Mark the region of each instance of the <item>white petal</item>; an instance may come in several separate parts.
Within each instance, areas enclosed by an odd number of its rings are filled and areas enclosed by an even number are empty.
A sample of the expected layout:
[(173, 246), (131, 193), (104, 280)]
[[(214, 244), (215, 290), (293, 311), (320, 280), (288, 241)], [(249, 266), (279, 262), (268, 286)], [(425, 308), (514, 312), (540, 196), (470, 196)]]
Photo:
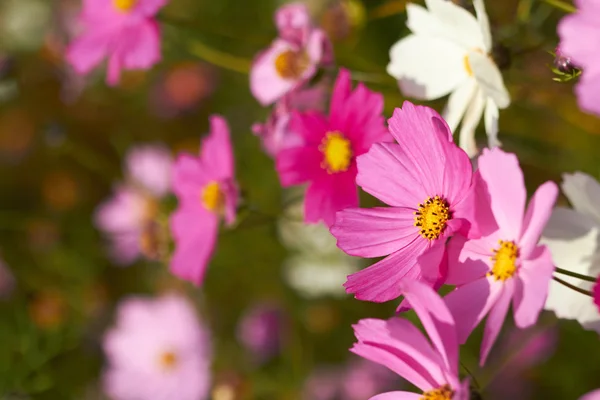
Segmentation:
[(503, 109), (509, 106), (510, 102), (510, 96), (504, 84), (502, 76), (496, 64), (485, 54), (475, 51), (471, 51), (468, 56), (469, 64), (474, 75), (487, 97), (491, 97), (499, 108)]
[(488, 17), (483, 0), (473, 0), (474, 7), (476, 12), (477, 19), (479, 23), (481, 30), (486, 52), (490, 52), (492, 48), (492, 41), (489, 21)]
[(448, 0), (426, 0), (426, 4), (428, 9), (433, 16), (439, 20), (440, 24), (439, 31), (443, 32), (443, 36), (467, 49), (474, 48), (485, 50), (485, 43), (481, 27), (475, 16), (465, 9)]
[(473, 79), (469, 79), (450, 94), (447, 104), (443, 112), (443, 119), (446, 121), (452, 132), (454, 132), (464, 115), (467, 108), (474, 98), (477, 89), (477, 82)]
[[(599, 233), (598, 227), (582, 214), (572, 210), (558, 207), (553, 213), (541, 239), (540, 243), (545, 244), (551, 251), (553, 260), (558, 267), (582, 274), (596, 276), (600, 270), (597, 256)], [(551, 281), (548, 297), (544, 308), (555, 312), (557, 317), (577, 320), (585, 329), (594, 330), (600, 333), (600, 314), (592, 299), (560, 284), (555, 281)], [(557, 274), (562, 279), (585, 290), (591, 290), (593, 283)]]
[(387, 67), (387, 73), (399, 80), (400, 87), (404, 95), (424, 100), (431, 100), (447, 95), (465, 81), (468, 77), (465, 61), (466, 52), (458, 45), (442, 38), (414, 35), (410, 35), (392, 46), (390, 53), (391, 60)]
[(475, 140), (475, 131), (483, 114), (486, 100), (481, 89), (479, 88), (466, 112), (462, 122), (459, 137), (459, 145), (470, 157), (474, 157), (478, 152)]
[(498, 130), (499, 110), (494, 101), (490, 98), (488, 98), (486, 104), (484, 119), (486, 133), (488, 137), (488, 147), (490, 148), (497, 147), (501, 146), (501, 142), (498, 139)]
[(600, 184), (594, 178), (587, 174), (581, 172), (577, 172), (573, 174), (563, 174), (563, 182), (561, 186), (564, 193), (567, 197), (575, 210), (586, 215), (594, 218), (600, 224)]

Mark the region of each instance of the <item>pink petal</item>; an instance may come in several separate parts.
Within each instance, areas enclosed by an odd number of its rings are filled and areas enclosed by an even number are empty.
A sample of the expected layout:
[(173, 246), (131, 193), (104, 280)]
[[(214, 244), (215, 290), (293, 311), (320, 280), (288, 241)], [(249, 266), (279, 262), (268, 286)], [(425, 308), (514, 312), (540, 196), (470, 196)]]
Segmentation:
[(542, 309), (545, 304), (554, 269), (554, 264), (549, 249), (545, 246), (537, 246), (533, 252), (531, 259), (523, 260), (519, 269), (513, 301), (514, 315), (515, 322), (518, 327), (522, 329), (535, 324)]
[(225, 223), (229, 226), (235, 224), (237, 207), (239, 202), (239, 189), (236, 183), (231, 180), (221, 182), (221, 190), (223, 191), (225, 198), (225, 206), (224, 215)]
[(126, 156), (126, 168), (128, 176), (158, 197), (162, 197), (169, 192), (171, 187), (172, 165), (172, 161), (171, 154), (168, 148), (162, 144), (158, 144), (139, 145), (129, 150)]
[(482, 239), (470, 240), (461, 235), (456, 235), (450, 239), (447, 246), (448, 252), (448, 273), (446, 283), (450, 285), (463, 285), (474, 281), (484, 277), (490, 269), (489, 263), (492, 253), (492, 249), (495, 244), (490, 241), (487, 237)]
[(160, 38), (160, 30), (157, 23), (152, 20), (147, 20), (137, 24), (126, 29), (120, 34), (117, 54), (118, 54), (125, 69), (147, 69), (159, 62), (161, 57)]
[(428, 240), (418, 237), (407, 246), (365, 269), (348, 276), (345, 286), (347, 293), (355, 294), (356, 299), (377, 302), (385, 302), (399, 297), (402, 293), (400, 286), (403, 281), (422, 279), (421, 271), (417, 263), (417, 258), (426, 250), (429, 245)]
[(414, 216), (413, 211), (405, 208), (386, 208), (358, 209), (346, 209), (337, 213), (335, 223), (331, 229), (331, 233), (337, 240), (337, 246), (350, 255), (364, 257), (378, 257), (390, 254), (408, 245), (418, 234), (418, 228), (414, 226)]
[(596, 390), (586, 394), (580, 398), (578, 399), (581, 400), (600, 400), (600, 389)]
[(498, 226), (495, 219), (490, 206), (491, 201), (487, 186), (481, 175), (481, 173), (478, 169), (473, 175), (473, 183), (470, 191), (460, 202), (454, 205), (453, 214), (454, 218), (462, 218), (468, 222), (468, 233), (461, 229), (461, 233), (469, 238), (476, 239), (482, 236), (486, 236), (498, 230)]
[(109, 57), (108, 62), (106, 82), (109, 86), (115, 86), (119, 84), (121, 75), (121, 72), (123, 68), (122, 61), (119, 54), (113, 52)]
[(442, 239), (430, 242), (430, 246), (417, 258), (417, 262), (420, 267), (423, 280), (428, 282), (438, 288), (445, 282), (447, 275), (447, 258), (445, 252), (445, 241)]
[(352, 165), (347, 171), (328, 175), (325, 174), (312, 182), (307, 189), (305, 201), (305, 221), (311, 223), (315, 223), (323, 220), (327, 226), (331, 226), (335, 221), (335, 217), (337, 212), (346, 208), (358, 207), (359, 203), (358, 191), (355, 182), (356, 170), (356, 166)]
[(387, 321), (376, 319), (364, 319), (352, 327), (359, 342), (354, 344), (352, 352), (362, 357), (385, 366), (424, 391), (437, 387), (444, 382), (444, 372), (441, 358), (432, 348), (430, 344), (420, 331), (406, 319), (393, 318)]
[(292, 130), (302, 137), (303, 137), (306, 143), (318, 147), (321, 143), (326, 134), (330, 130), (326, 117), (321, 112), (315, 111), (308, 111), (303, 113), (293, 112), (290, 122), (290, 129)]
[(422, 394), (412, 393), (413, 392), (397, 391), (389, 392), (377, 395), (370, 398), (369, 400), (418, 400), (422, 398)]
[(582, 111), (593, 114), (600, 115), (600, 94), (597, 89), (600, 84), (600, 72), (586, 70), (586, 73), (581, 76), (574, 90), (578, 100), (578, 104)]
[[(334, 85), (331, 99), (330, 110), (339, 110), (343, 109), (345, 104), (351, 93), (352, 88), (351, 75), (349, 71), (344, 68), (340, 68), (339, 72)], [(331, 126), (342, 126), (344, 121), (339, 118), (340, 114), (335, 112), (331, 112), (330, 120)]]
[(170, 263), (170, 269), (172, 273), (182, 279), (187, 280), (198, 286), (202, 284), (207, 266), (215, 247), (218, 229), (218, 218), (216, 215), (204, 210), (199, 204), (196, 208), (188, 207), (181, 207), (174, 212), (171, 218), (171, 229), (175, 243), (175, 250)]
[[(180, 199), (185, 197), (194, 196), (199, 196), (202, 187), (209, 182), (211, 178), (204, 169), (203, 166), (197, 158), (187, 154), (180, 154), (174, 163), (172, 171), (173, 191)], [(191, 199), (191, 203), (195, 200)]]
[(525, 186), (523, 176), (517, 157), (513, 154), (504, 152), (498, 148), (492, 149), (483, 149), (483, 153), (478, 160), (479, 169), (482, 177), (486, 184), (490, 196), (492, 212), (500, 229), (505, 235), (504, 240), (517, 240), (520, 236), (525, 206), (526, 196)]
[(137, 4), (135, 9), (136, 13), (139, 13), (147, 17), (151, 17), (157, 14), (161, 8), (167, 4), (168, 0), (139, 0)]
[(305, 146), (286, 149), (282, 149), (277, 155), (276, 162), (276, 167), (280, 180), (282, 186), (287, 187), (311, 181), (322, 175), (328, 173), (320, 166), (323, 159), (323, 155), (315, 146)]
[(549, 219), (558, 195), (558, 187), (554, 182), (548, 181), (540, 186), (536, 191), (530, 200), (524, 220), (523, 225), (523, 232), (519, 241), (520, 253), (521, 257), (527, 258), (536, 246), (545, 227)]
[(431, 287), (423, 283), (416, 281), (407, 281), (402, 287), (405, 298), (415, 311), (435, 348), (439, 353), (443, 359), (447, 370), (452, 376), (458, 376), (458, 345), (455, 321), (451, 313), (442, 299)]
[(289, 3), (279, 7), (275, 14), (275, 21), (280, 37), (286, 41), (292, 42), (300, 45), (305, 39), (309, 31), (312, 27), (312, 21), (305, 4), (301, 3)]
[(99, 65), (107, 55), (107, 51), (111, 38), (103, 32), (92, 30), (81, 35), (75, 40), (71, 44), (66, 51), (66, 59), (78, 74), (85, 75), (89, 73), (94, 68)]
[[(499, 297), (489, 313), (485, 326), (480, 357), (480, 366), (484, 366), (490, 351), (500, 331), (505, 319), (514, 291), (514, 279), (509, 279), (502, 283), (496, 283), (502, 286), (500, 292)], [(492, 292), (496, 290), (493, 288)]]
[(200, 156), (203, 166), (214, 180), (225, 180), (233, 177), (234, 173), (234, 166), (233, 153), (229, 130), (226, 120), (221, 115), (212, 115), (210, 118), (210, 132), (208, 136), (202, 140)]

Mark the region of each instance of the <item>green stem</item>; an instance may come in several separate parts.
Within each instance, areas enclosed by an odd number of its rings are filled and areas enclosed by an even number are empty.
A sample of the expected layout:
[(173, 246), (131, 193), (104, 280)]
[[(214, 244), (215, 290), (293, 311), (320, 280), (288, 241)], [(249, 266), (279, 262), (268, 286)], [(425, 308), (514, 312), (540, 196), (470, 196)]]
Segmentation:
[(555, 276), (552, 278), (559, 283), (575, 291), (588, 296), (593, 297), (593, 294), (589, 291), (579, 288)]
[(407, 0), (391, 0), (372, 10), (369, 14), (368, 19), (371, 20), (379, 19), (388, 17), (403, 13), (405, 12), (406, 8)]
[(221, 67), (225, 69), (243, 74), (248, 74), (250, 70), (251, 64), (250, 60), (229, 54), (213, 48), (196, 39), (189, 45), (188, 51), (192, 54), (214, 65)]
[(566, 3), (560, 0), (542, 0), (548, 4), (553, 6), (563, 11), (570, 13), (574, 13), (578, 10), (572, 4)]
[(459, 360), (459, 362), (462, 367), (472, 379), (475, 386), (477, 390), (480, 390), (480, 386), (475, 376), (466, 366), (463, 362)]
[(580, 274), (570, 271), (556, 267), (555, 268), (555, 272), (565, 275), (580, 279), (586, 281), (592, 282), (596, 282), (598, 278), (591, 277), (586, 275)]

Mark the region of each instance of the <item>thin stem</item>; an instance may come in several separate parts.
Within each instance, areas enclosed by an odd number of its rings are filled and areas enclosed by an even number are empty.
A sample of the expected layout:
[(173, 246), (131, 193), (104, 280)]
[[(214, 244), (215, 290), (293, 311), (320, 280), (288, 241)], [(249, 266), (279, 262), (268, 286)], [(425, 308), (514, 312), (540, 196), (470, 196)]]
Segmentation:
[(596, 282), (598, 278), (591, 277), (586, 275), (580, 274), (570, 271), (556, 267), (555, 268), (555, 272), (565, 275), (580, 279), (586, 281), (592, 282)]
[(368, 17), (369, 20), (373, 20), (392, 16), (403, 13), (405, 12), (407, 1), (405, 0), (391, 0), (377, 7), (371, 11)]
[(589, 291), (579, 288), (555, 276), (552, 278), (559, 283), (575, 291), (588, 296), (593, 297), (593, 294)]
[(244, 74), (248, 74), (250, 70), (251, 61), (247, 59), (229, 54), (213, 48), (198, 40), (197, 38), (189, 45), (189, 52), (194, 55), (212, 64), (232, 71)]
[(473, 380), (473, 384), (474, 383), (477, 390), (480, 390), (480, 386), (475, 376), (466, 366), (463, 362), (459, 360), (459, 362), (462, 367)]
[(548, 4), (553, 6), (561, 10), (569, 13), (573, 13), (577, 11), (577, 9), (572, 4), (566, 3), (560, 0), (542, 0)]

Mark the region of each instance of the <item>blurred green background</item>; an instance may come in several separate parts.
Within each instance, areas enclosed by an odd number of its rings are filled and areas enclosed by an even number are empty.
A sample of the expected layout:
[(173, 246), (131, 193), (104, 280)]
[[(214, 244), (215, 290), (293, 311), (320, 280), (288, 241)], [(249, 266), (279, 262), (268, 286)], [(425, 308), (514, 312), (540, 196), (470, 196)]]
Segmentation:
[[(103, 363), (100, 341), (105, 328), (111, 324), (117, 302), (128, 294), (156, 294), (177, 289), (195, 300), (214, 337), (214, 388), (229, 387), (232, 397), (218, 397), (218, 389), (211, 395), (216, 399), (301, 399), (307, 378), (316, 368), (345, 364), (353, 338), (350, 325), (362, 317), (391, 317), (397, 303), (367, 304), (347, 296), (306, 298), (285, 282), (282, 266), (289, 253), (278, 238), (276, 216), (281, 213), (285, 198), (272, 163), (249, 128), (255, 122), (264, 121), (268, 114), (250, 95), (246, 70), (256, 52), (266, 47), (277, 34), (271, 16), (280, 3), (268, 0), (171, 0), (159, 15), (163, 26), (163, 62), (148, 72), (126, 72), (119, 88), (106, 87), (102, 70), (85, 79), (72, 75), (61, 56), (72, 35), (73, 18), (79, 6), (78, 0), (0, 0), (0, 55), (8, 58), (0, 73), (0, 255), (16, 279), (13, 292), (0, 303), (0, 399), (103, 399), (98, 382)], [(185, 149), (196, 153), (200, 137), (207, 131), (209, 114), (223, 114), (231, 125), (236, 157), (236, 173), (247, 202), (263, 213), (248, 215), (236, 230), (223, 233), (202, 290), (169, 276), (165, 264), (142, 262), (123, 268), (112, 265), (106, 255), (105, 241), (91, 223), (95, 207), (110, 194), (113, 183), (122, 178), (122, 159), (128, 147), (140, 143), (164, 141), (176, 152)], [(518, 153), (530, 190), (548, 178), (559, 182), (561, 173), (580, 170), (599, 177), (600, 119), (578, 111), (571, 84), (554, 83), (549, 66), (556, 43), (556, 24), (564, 13), (539, 0), (486, 1), (495, 38), (511, 56), (510, 65), (503, 71), (513, 104), (500, 114), (500, 138), (506, 150)], [(477, 366), (481, 335), (479, 329), (462, 350), (462, 362), (488, 390), (500, 379), (523, 381), (530, 391), (519, 398), (574, 399), (600, 385), (600, 358), (600, 345), (596, 333), (583, 331), (576, 322), (558, 320), (545, 312), (533, 334), (557, 334), (557, 342), (541, 352), (548, 358), (547, 362), (520, 370), (516, 377), (502, 378), (528, 341), (521, 339), (496, 353), (496, 361), (482, 372)], [(387, 117), (403, 100), (393, 79), (385, 75), (389, 47), (406, 33), (403, 0), (314, 0), (307, 2), (316, 20), (326, 29), (334, 43), (337, 65), (349, 68), (372, 89), (385, 93)], [(265, 301), (277, 304), (285, 311), (287, 327), (282, 353), (264, 365), (256, 365), (235, 338), (238, 320), (250, 306)], [(500, 395), (483, 390), (483, 399), (504, 398)], [(442, 110), (444, 99), (430, 105)], [(477, 138), (486, 143), (482, 126)], [(365, 195), (363, 205), (376, 204)]]

